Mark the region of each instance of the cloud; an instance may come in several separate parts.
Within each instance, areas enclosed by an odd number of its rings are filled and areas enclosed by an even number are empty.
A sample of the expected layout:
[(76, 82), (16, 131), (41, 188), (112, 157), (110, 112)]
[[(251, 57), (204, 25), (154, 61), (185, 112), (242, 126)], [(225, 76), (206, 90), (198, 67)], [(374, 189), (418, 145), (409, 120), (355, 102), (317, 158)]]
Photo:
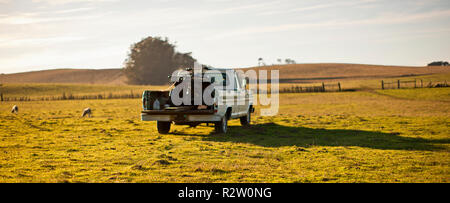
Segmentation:
[(244, 5), (240, 5), (238, 6), (225, 8), (214, 12), (214, 13), (219, 14), (230, 14), (239, 12), (244, 11), (252, 10), (256, 9), (260, 10), (261, 9), (266, 9), (271, 8), (275, 5), (277, 5), (281, 4), (281, 1), (269, 1), (271, 2), (263, 3), (256, 3)]
[(32, 0), (32, 2), (37, 3), (44, 3), (52, 5), (61, 5), (73, 3), (91, 3), (108, 2), (114, 2), (119, 0)]
[(82, 20), (90, 19), (100, 17), (104, 15), (102, 14), (93, 15), (85, 16), (79, 16), (59, 17), (39, 17), (33, 14), (29, 14), (25, 13), (26, 14), (22, 14), (13, 16), (9, 16), (1, 18), (0, 19), (0, 24), (20, 25), (27, 24), (33, 24), (44, 23), (61, 21)]
[(437, 10), (429, 12), (415, 14), (387, 13), (375, 18), (359, 20), (344, 20), (336, 21), (338, 20), (325, 21), (313, 23), (296, 23), (279, 25), (271, 26), (261, 26), (244, 28), (236, 31), (223, 33), (209, 37), (205, 40), (216, 40), (230, 37), (246, 35), (279, 32), (310, 28), (325, 27), (329, 28), (347, 26), (375, 25), (397, 24), (406, 23), (414, 23), (420, 21), (436, 18), (450, 17), (450, 10)]
[(98, 18), (103, 16), (107, 13), (98, 14), (84, 15), (64, 15), (66, 14), (70, 14), (92, 10), (95, 8), (89, 7), (83, 8), (69, 9), (63, 10), (59, 10), (47, 12), (28, 12), (18, 13), (6, 15), (0, 15), (0, 24), (19, 25), (44, 23), (61, 21), (80, 20), (90, 19), (94, 18)]
[(95, 8), (93, 7), (85, 7), (83, 8), (78, 8), (72, 9), (62, 10), (54, 11), (53, 13), (61, 14), (64, 13), (71, 13), (82, 12), (92, 10)]
[(323, 23), (319, 23), (313, 24), (314, 23), (296, 24), (287, 24), (272, 26), (266, 26), (250, 27), (238, 30), (232, 32), (228, 32), (216, 35), (206, 38), (206, 40), (216, 40), (230, 37), (246, 35), (257, 34), (266, 33), (279, 32), (292, 30), (297, 29), (314, 27), (334, 25), (330, 22), (321, 22)]
[(276, 11), (264, 12), (259, 14), (264, 15), (270, 15), (282, 13), (291, 13), (309, 11), (319, 10), (329, 8), (344, 7), (348, 7), (346, 8), (357, 6), (366, 5), (378, 2), (379, 0), (359, 0), (357, 1), (338, 1), (331, 3), (325, 3), (307, 6), (297, 8), (289, 9), (285, 9)]
[(350, 21), (346, 21), (338, 23), (338, 25), (344, 26), (348, 25), (352, 26), (363, 25), (382, 25), (397, 24), (416, 23), (431, 19), (442, 18), (450, 17), (450, 10), (434, 10), (434, 11), (419, 13), (384, 13), (377, 17), (369, 19), (358, 20)]
[(27, 46), (42, 45), (46, 45), (64, 42), (69, 42), (81, 40), (85, 39), (84, 37), (66, 36), (62, 37), (51, 37), (33, 38), (13, 39), (1, 39), (0, 37), (0, 47), (12, 47)]
[[(241, 4), (235, 4), (223, 6), (209, 7), (206, 9), (202, 7), (195, 7), (188, 9), (181, 4), (176, 6), (157, 8), (154, 7), (144, 8), (138, 12), (134, 12), (122, 14), (121, 18), (114, 21), (115, 23), (130, 24), (130, 21), (134, 26), (149, 27), (170, 27), (170, 29), (177, 28), (185, 28), (197, 25), (202, 22), (206, 22), (219, 16), (254, 13), (254, 11), (259, 11), (270, 8), (275, 5), (280, 3), (282, 1), (272, 1), (267, 3)], [(153, 19), (149, 21), (144, 21), (141, 19)], [(194, 21), (197, 24), (193, 24)]]

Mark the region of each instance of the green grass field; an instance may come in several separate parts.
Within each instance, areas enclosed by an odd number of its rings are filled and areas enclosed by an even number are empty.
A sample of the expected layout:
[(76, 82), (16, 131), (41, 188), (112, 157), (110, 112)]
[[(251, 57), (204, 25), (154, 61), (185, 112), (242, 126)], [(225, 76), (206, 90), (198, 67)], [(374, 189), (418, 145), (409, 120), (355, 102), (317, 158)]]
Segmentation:
[(392, 89), (388, 90), (377, 90), (377, 94), (378, 93), (397, 98), (401, 98), (409, 100), (416, 100), (421, 101), (419, 100), (432, 101), (439, 101), (450, 102), (450, 88), (434, 88), (430, 89), (428, 88), (424, 88), (422, 89), (404, 89), (396, 90)]
[[(286, 94), (280, 95), (280, 114), (273, 117), (255, 116), (251, 127), (241, 127), (238, 120), (230, 121), (230, 131), (224, 135), (213, 134), (213, 127), (201, 126), (194, 128), (175, 126), (169, 135), (157, 134), (155, 122), (141, 122), (139, 116), (141, 108), (140, 99), (7, 102), (0, 102), (0, 182), (450, 182), (450, 147), (449, 88), (415, 89), (356, 92)], [(84, 107), (93, 108), (93, 118), (79, 118)], [(15, 115), (9, 112), (13, 104), (19, 105), (19, 114)]]

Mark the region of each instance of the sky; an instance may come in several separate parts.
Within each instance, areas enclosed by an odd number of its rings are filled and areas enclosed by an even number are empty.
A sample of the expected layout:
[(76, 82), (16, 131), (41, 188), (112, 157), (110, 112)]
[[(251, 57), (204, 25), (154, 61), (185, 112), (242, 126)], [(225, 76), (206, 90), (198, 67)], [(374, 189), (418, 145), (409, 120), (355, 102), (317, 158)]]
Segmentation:
[(179, 52), (190, 52), (200, 63), (223, 68), (249, 67), (258, 65), (258, 58), (263, 58), (266, 64), (276, 64), (278, 59), (290, 58), (299, 63), (350, 63), (422, 66), (430, 62), (450, 59), (450, 0), (263, 0), (69, 0), (0, 0), (0, 73), (9, 73), (61, 68), (122, 68), (131, 45), (148, 36), (168, 37)]

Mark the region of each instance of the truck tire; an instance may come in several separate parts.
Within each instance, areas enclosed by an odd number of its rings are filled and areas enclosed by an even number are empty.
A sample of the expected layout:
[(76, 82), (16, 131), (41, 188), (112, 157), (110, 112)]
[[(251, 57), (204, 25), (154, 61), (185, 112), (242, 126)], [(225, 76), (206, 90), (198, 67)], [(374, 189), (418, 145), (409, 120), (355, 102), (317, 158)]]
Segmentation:
[(171, 122), (163, 121), (157, 121), (157, 128), (159, 133), (162, 134), (168, 134), (170, 130), (171, 124)]
[(227, 124), (228, 120), (226, 114), (222, 119), (221, 121), (215, 123), (215, 129), (216, 133), (226, 133), (227, 131)]
[(252, 111), (248, 110), (247, 115), (243, 117), (240, 117), (240, 122), (242, 126), (246, 126), (250, 125), (251, 119), (251, 112)]

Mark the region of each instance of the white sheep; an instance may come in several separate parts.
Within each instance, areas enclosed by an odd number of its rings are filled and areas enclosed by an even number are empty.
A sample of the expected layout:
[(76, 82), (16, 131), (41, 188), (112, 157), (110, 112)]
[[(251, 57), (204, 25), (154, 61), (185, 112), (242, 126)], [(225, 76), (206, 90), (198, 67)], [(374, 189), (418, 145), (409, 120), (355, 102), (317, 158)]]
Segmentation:
[(91, 117), (91, 113), (92, 113), (90, 108), (87, 108), (83, 110), (82, 118), (83, 117), (87, 116), (86, 115), (90, 118)]
[(18, 113), (18, 109), (19, 110), (17, 105), (14, 105), (12, 108), (11, 113)]

